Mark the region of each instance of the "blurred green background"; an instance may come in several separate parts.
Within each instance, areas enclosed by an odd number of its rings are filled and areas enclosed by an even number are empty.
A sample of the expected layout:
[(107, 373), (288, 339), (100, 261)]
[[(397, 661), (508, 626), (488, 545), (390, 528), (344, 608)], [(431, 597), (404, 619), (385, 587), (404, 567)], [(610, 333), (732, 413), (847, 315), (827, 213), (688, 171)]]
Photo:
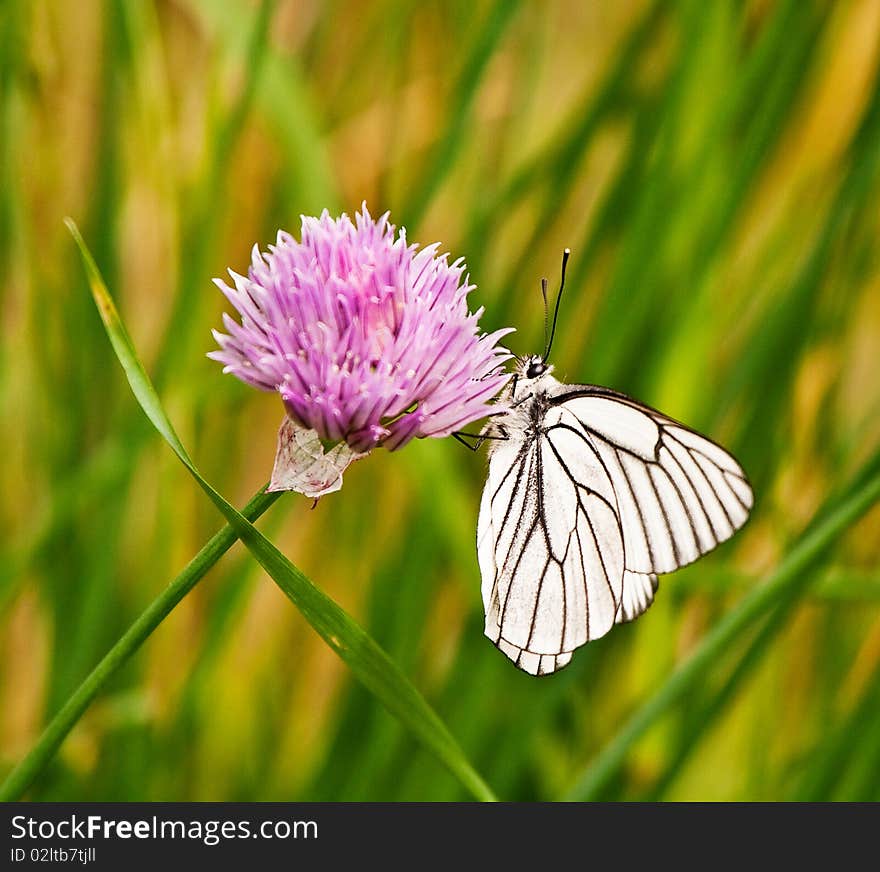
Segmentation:
[[(477, 769), (504, 800), (554, 799), (568, 795), (603, 750), (618, 742), (710, 630), (771, 573), (823, 510), (870, 470), (880, 439), (880, 69), (879, 2), (481, 2), (220, 2), (216, 0), (112, 0), (76, 3), (7, 0), (0, 8), (0, 247), (4, 275), (0, 403), (3, 444), (0, 585), (0, 778), (26, 753), (44, 725), (121, 633), (220, 525), (220, 517), (142, 417), (103, 333), (62, 217), (77, 218), (176, 425), (206, 476), (240, 505), (269, 478), (282, 408), (276, 396), (250, 391), (205, 357), (225, 303), (209, 279), (247, 266), (253, 242), (266, 247), (280, 226), (298, 234), (300, 213), (388, 209), (414, 240), (441, 243), (468, 262), (486, 330), (513, 324), (516, 353), (538, 351), (543, 332), (539, 277), (557, 278), (562, 247), (574, 254), (554, 354), (558, 377), (623, 389), (718, 439), (740, 457), (758, 494), (753, 520), (731, 543), (662, 582), (656, 603), (643, 618), (582, 649), (560, 675), (540, 681), (517, 672), (483, 635), (474, 532), (486, 460), (449, 440), (425, 440), (351, 468), (343, 491), (318, 503), (287, 494), (259, 524), (288, 556), (371, 632), (433, 703)], [(465, 792), (361, 687), (239, 545), (189, 595), (92, 706), (27, 796), (40, 800), (453, 800)], [(701, 800), (880, 799), (880, 513), (876, 508), (797, 575), (789, 594), (737, 633), (627, 751), (592, 795), (600, 798)]]

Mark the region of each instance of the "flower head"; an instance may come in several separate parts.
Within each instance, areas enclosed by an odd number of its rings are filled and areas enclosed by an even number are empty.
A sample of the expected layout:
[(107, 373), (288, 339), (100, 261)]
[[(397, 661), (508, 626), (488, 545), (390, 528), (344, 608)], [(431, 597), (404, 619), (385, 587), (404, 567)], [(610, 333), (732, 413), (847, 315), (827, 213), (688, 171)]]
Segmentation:
[[(477, 324), (483, 309), (469, 313), (466, 298), (471, 289), (462, 259), (449, 263), (436, 244), (423, 248), (408, 243), (403, 228), (397, 235), (386, 214), (374, 221), (364, 205), (353, 223), (346, 214), (335, 220), (325, 211), (320, 218), (303, 217), (300, 243), (283, 230), (265, 254), (255, 246), (247, 277), (230, 271), (234, 286), (214, 280), (239, 313), (241, 324), (224, 314), (225, 334), (213, 331), (221, 349), (208, 355), (224, 364), (225, 371), (262, 390), (279, 391), (289, 418), (285, 447), (296, 465), (294, 430), (314, 431), (308, 463), (316, 463), (314, 445), (344, 443), (340, 456), (355, 458), (380, 445), (395, 451), (414, 437), (446, 436), (492, 411), (491, 401), (508, 379), (502, 364), (511, 356), (497, 343), (510, 329), (480, 335)], [(338, 450), (331, 467), (338, 471), (340, 454)], [(276, 474), (286, 430), (283, 425)]]

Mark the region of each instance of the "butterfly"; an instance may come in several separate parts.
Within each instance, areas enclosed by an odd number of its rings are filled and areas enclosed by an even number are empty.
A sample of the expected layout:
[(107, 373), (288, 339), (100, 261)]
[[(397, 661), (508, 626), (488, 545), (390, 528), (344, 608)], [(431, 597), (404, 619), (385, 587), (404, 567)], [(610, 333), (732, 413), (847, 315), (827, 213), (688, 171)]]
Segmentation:
[[(549, 362), (569, 253), (566, 248), (551, 332), (543, 354), (523, 358), (501, 398), (506, 409), (492, 419), (480, 435), (491, 440), (487, 480), (482, 495), (476, 535), (485, 615), (485, 633), (517, 667), (533, 675), (548, 675), (566, 666), (577, 648), (608, 633), (616, 624), (634, 620), (652, 604), (660, 575), (690, 563), (733, 535), (745, 523), (754, 501), (751, 486), (740, 464), (718, 444), (668, 416), (624, 394), (599, 385), (567, 385), (555, 379)], [(542, 284), (546, 310), (546, 280)]]

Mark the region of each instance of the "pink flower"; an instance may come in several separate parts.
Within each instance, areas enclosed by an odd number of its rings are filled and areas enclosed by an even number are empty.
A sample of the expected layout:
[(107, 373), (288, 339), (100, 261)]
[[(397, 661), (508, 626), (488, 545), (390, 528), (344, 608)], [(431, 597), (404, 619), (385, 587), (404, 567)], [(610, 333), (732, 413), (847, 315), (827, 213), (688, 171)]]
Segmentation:
[(266, 254), (255, 248), (247, 278), (230, 271), (234, 286), (214, 280), (239, 313), (241, 324), (224, 314), (225, 334), (213, 331), (221, 349), (208, 355), (224, 364), (224, 369), (254, 387), (280, 393), (288, 416), (281, 429), (272, 489), (293, 489), (314, 496), (340, 488), (343, 468), (379, 445), (396, 451), (414, 437), (444, 437), (493, 411), (492, 400), (509, 378), (502, 365), (511, 355), (497, 343), (510, 329), (480, 335), (477, 324), (483, 309), (469, 313), (466, 299), (471, 290), (462, 259), (450, 264), (436, 244), (422, 249), (407, 243), (403, 228), (397, 235), (386, 214), (374, 221), (364, 205), (353, 223), (346, 214), (335, 220), (325, 211), (320, 218), (302, 217), (301, 243), (282, 230)]

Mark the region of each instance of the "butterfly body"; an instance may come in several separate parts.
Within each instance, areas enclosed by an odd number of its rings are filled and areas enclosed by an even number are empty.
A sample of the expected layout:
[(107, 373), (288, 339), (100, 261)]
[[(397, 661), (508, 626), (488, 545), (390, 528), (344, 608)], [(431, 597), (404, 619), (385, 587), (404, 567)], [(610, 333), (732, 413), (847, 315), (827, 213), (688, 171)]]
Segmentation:
[(493, 419), (486, 434), (494, 437), (489, 456), (489, 472), (481, 503), (477, 537), (487, 635), (520, 668), (532, 674), (550, 674), (568, 664), (575, 649), (606, 634), (617, 623), (632, 620), (649, 608), (657, 587), (657, 575), (691, 562), (729, 537), (745, 522), (752, 504), (751, 488), (739, 464), (718, 445), (657, 411), (615, 391), (592, 385), (567, 385), (559, 382), (541, 356), (524, 359), (502, 399), (508, 410)]
[[(537, 375), (529, 377), (530, 363), (522, 364), (509, 391), (502, 395), (502, 401), (509, 405), (509, 410), (503, 417), (503, 421), (495, 424), (495, 428), (517, 429), (535, 438), (544, 424), (544, 416), (550, 405), (550, 396), (563, 385), (552, 375), (553, 367), (548, 365)], [(529, 360), (540, 360), (538, 357)]]

